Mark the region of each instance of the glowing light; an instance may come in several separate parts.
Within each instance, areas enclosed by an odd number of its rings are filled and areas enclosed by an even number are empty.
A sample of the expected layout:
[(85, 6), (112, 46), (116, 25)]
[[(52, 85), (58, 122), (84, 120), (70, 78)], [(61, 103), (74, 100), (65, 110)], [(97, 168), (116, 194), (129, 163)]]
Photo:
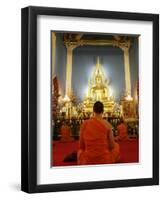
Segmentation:
[(109, 91), (111, 98), (113, 95), (113, 89), (111, 88), (110, 87)]
[(134, 99), (130, 96), (132, 95), (127, 95), (125, 99), (129, 101), (132, 101)]
[(68, 102), (70, 101), (70, 99), (67, 94), (66, 94), (64, 98), (63, 97), (63, 101)]
[(89, 94), (89, 88), (90, 87), (86, 86), (84, 94), (86, 95), (87, 98)]

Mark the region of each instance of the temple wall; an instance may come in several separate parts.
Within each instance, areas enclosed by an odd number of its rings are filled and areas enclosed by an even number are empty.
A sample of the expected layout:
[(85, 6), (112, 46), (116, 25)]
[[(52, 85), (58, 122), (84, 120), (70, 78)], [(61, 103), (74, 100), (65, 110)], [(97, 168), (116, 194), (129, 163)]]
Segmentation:
[(62, 39), (62, 35), (60, 33), (56, 33), (56, 57), (55, 70), (55, 74), (57, 75), (60, 87), (60, 92), (63, 97), (65, 93), (65, 86), (66, 82), (65, 84), (66, 76), (66, 48), (63, 43)]
[[(87, 89), (88, 84), (88, 80), (92, 74), (94, 68), (97, 60), (97, 56), (99, 56), (104, 69), (105, 74), (110, 80), (110, 86), (114, 96), (116, 101), (118, 101), (123, 92), (125, 88), (124, 71), (124, 62), (123, 51), (119, 48), (115, 48), (107, 46), (102, 46), (104, 47), (98, 46), (99, 47), (93, 46), (81, 46), (83, 47), (78, 47), (73, 50), (73, 55), (72, 78), (72, 86), (74, 94), (78, 97), (79, 100), (82, 100)], [(65, 93), (66, 65), (66, 49), (62, 41), (60, 33), (56, 33), (56, 73), (58, 77), (61, 90), (61, 94), (64, 95)], [(138, 78), (138, 39), (136, 38), (132, 41), (132, 45), (130, 49), (130, 67), (131, 77), (132, 95), (133, 93), (133, 89), (136, 82)]]
[[(97, 56), (100, 56), (101, 62), (102, 64), (107, 77), (109, 77), (110, 81), (110, 86), (113, 91), (113, 95), (115, 96), (115, 100), (117, 100), (118, 101), (121, 95), (125, 88), (124, 71), (124, 61), (123, 52), (121, 49), (117, 48), (110, 47), (82, 46), (84, 47), (79, 47), (75, 49), (73, 59), (73, 73), (72, 84), (74, 91), (77, 95), (78, 97), (82, 99), (90, 76), (96, 63)], [(134, 85), (138, 77), (138, 64), (137, 39), (134, 39), (132, 46), (130, 50), (130, 64), (131, 70), (130, 68), (131, 76), (132, 93), (133, 95), (133, 91)], [(76, 76), (75, 74), (80, 74), (80, 76)], [(75, 84), (78, 82), (79, 84)], [(79, 85), (79, 89), (77, 86)]]
[(130, 49), (130, 67), (132, 86), (132, 94), (133, 96), (134, 88), (134, 87), (138, 78), (139, 68), (138, 57), (139, 59), (138, 54), (138, 38), (134, 38), (134, 40)]

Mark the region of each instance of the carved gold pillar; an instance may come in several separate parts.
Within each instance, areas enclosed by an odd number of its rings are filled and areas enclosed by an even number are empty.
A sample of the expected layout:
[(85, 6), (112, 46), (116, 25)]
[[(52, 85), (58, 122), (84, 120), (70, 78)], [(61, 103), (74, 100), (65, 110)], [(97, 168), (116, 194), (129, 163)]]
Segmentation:
[(125, 77), (125, 86), (127, 95), (131, 96), (131, 85), (130, 70), (129, 55), (129, 50), (130, 49), (126, 48), (124, 50), (124, 63)]
[(55, 75), (55, 68), (56, 54), (56, 35), (53, 31), (52, 33), (52, 77), (56, 76)]
[(71, 45), (66, 45), (67, 49), (67, 54), (66, 69), (66, 95), (68, 95), (70, 97), (72, 89), (72, 84), (71, 86), (72, 82), (72, 63), (73, 53), (73, 49), (77, 46)]
[(123, 50), (124, 56), (124, 64), (125, 80), (125, 89), (126, 95), (131, 97), (131, 84), (130, 69), (129, 54), (130, 44), (130, 40), (129, 40), (124, 43), (119, 45), (119, 47)]

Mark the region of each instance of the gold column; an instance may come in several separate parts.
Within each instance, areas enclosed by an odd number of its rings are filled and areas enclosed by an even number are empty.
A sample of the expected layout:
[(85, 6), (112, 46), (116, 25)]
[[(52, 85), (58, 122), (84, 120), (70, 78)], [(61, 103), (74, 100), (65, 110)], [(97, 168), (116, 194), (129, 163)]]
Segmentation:
[(130, 49), (126, 48), (124, 50), (124, 62), (125, 76), (125, 86), (127, 95), (131, 96), (131, 85), (130, 70), (129, 55), (129, 50)]
[(51, 68), (52, 74), (52, 79), (55, 75), (55, 68), (56, 54), (56, 35), (53, 31), (51, 36), (52, 38), (52, 50), (51, 48), (52, 54), (52, 70)]
[(125, 43), (121, 43), (119, 46), (119, 49), (120, 47), (123, 51), (124, 55), (124, 64), (125, 80), (125, 91), (127, 96), (130, 97), (131, 97), (131, 84), (130, 69), (129, 55), (129, 51), (131, 43), (130, 40), (126, 40), (128, 41), (125, 41)]
[(67, 94), (69, 98), (71, 96), (72, 86), (71, 87), (72, 79), (72, 65), (73, 49), (77, 46), (75, 45), (66, 45), (67, 49), (67, 54), (66, 69), (66, 96)]

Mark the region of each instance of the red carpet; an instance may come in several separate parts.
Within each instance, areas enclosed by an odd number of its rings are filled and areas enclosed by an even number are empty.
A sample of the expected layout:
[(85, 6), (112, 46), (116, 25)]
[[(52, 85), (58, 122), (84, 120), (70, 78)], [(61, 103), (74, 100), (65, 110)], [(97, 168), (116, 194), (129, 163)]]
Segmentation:
[[(76, 165), (76, 162), (63, 162), (63, 161), (66, 156), (66, 155), (70, 154), (74, 151), (77, 151), (78, 149), (78, 141), (64, 142), (57, 141), (53, 142), (53, 166), (67, 166)], [(138, 145), (138, 141), (139, 140), (135, 139), (133, 140), (118, 142), (120, 145), (120, 159), (119, 163), (131, 163), (138, 162), (139, 158), (138, 157), (139, 146)]]

